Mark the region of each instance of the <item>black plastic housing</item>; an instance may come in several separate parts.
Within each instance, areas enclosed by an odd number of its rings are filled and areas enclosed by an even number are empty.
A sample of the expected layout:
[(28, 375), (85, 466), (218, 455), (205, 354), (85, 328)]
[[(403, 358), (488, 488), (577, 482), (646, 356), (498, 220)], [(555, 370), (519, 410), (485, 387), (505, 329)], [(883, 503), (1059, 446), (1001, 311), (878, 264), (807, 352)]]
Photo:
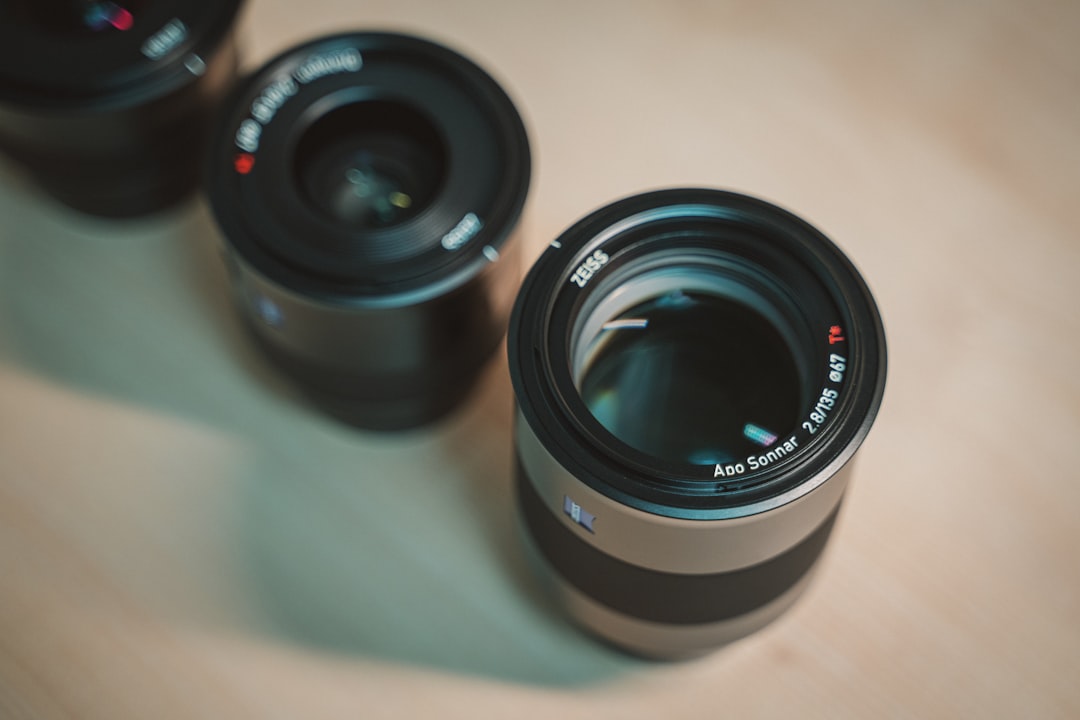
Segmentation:
[[(52, 196), (76, 210), (104, 217), (126, 217), (142, 215), (168, 207), (194, 192), (200, 178), (201, 159), (214, 113), (236, 77), (238, 58), (234, 28), (243, 0), (160, 0), (151, 3), (43, 2), (21, 0), (0, 4), (0, 150), (20, 164)], [(121, 5), (133, 8), (122, 23), (90, 29), (84, 14), (103, 7), (125, 12)]]
[[(207, 165), (206, 191), (223, 236), (235, 301), (248, 329), (267, 356), (327, 411), (363, 429), (402, 430), (432, 422), (453, 409), (470, 392), (483, 366), (502, 339), (518, 281), (516, 230), (530, 181), (530, 152), (524, 124), (509, 97), (488, 74), (460, 54), (430, 41), (400, 34), (362, 32), (319, 38), (286, 51), (252, 74), (234, 93), (219, 120)], [(391, 111), (413, 117), (439, 149), (438, 181), (406, 218), (380, 226), (367, 226), (332, 216), (306, 183), (311, 152), (340, 137), (363, 145), (366, 131), (379, 137), (396, 129), (379, 115)]]

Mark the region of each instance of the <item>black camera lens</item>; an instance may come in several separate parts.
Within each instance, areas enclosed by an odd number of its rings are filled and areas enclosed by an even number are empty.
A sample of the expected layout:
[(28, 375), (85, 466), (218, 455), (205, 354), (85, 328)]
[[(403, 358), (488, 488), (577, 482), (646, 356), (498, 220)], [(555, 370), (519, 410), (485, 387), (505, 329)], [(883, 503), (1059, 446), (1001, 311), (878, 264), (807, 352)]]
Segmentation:
[(595, 634), (631, 652), (662, 659), (697, 655), (762, 627), (789, 607), (807, 584), (838, 514), (854, 454), (867, 433), (883, 398), (886, 362), (884, 331), (874, 300), (854, 266), (830, 240), (800, 218), (761, 200), (719, 190), (677, 188), (627, 198), (592, 213), (555, 240), (526, 277), (511, 318), (508, 352), (518, 411), (515, 433), (518, 507), (527, 543), (570, 615)]
[(526, 132), (518, 112), (502, 88), (476, 64), (439, 44), (409, 36), (385, 33), (352, 33), (320, 38), (282, 53), (244, 81), (228, 102), (211, 147), (207, 183), (209, 198), (223, 235), (235, 301), (249, 329), (266, 354), (325, 410), (359, 427), (386, 430), (419, 426), (443, 417), (467, 395), (503, 335), (518, 280), (516, 230), (529, 185), (531, 162)]
[(13, 0), (0, 4), (0, 150), (22, 165), (53, 197), (80, 211), (107, 217), (129, 217), (160, 210), (182, 199), (197, 187), (202, 155), (214, 110), (235, 79), (238, 59), (233, 29), (242, 0), (182, 2), (178, 0), (55, 0)]
[(109, 32), (113, 30), (126, 31), (133, 28), (136, 16), (141, 14), (144, 3), (140, 0), (129, 0), (120, 4), (97, 0), (55, 0), (51, 2), (38, 2), (34, 0), (13, 0), (13, 9), (43, 28), (48, 28), (51, 32), (71, 36), (93, 33)]

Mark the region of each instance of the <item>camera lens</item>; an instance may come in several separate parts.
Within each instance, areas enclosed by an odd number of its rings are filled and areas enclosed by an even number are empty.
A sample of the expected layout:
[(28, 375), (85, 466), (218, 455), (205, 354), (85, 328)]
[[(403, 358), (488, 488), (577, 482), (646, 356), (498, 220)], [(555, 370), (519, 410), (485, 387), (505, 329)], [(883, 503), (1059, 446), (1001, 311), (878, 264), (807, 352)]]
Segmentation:
[(233, 30), (241, 0), (182, 2), (178, 0), (65, 0), (54, 2), (14, 0), (0, 4), (0, 150), (24, 167), (53, 197), (80, 211), (107, 217), (130, 217), (156, 211), (177, 202), (195, 189), (200, 173), (202, 155), (213, 111), (236, 77), (237, 53)]
[(228, 102), (211, 146), (207, 184), (210, 202), (223, 235), (235, 301), (251, 333), (266, 355), (327, 411), (359, 427), (386, 430), (420, 426), (444, 416), (466, 396), (503, 335), (518, 280), (516, 229), (529, 185), (530, 153), (523, 121), (506, 93), (486, 72), (458, 53), (424, 39), (388, 33), (352, 33), (320, 38), (284, 52), (248, 78)]
[(43, 3), (32, 0), (16, 0), (12, 5), (40, 26), (56, 33), (72, 36), (93, 33), (108, 32), (110, 28), (117, 30), (128, 30), (133, 27), (136, 14), (141, 14), (144, 3), (136, 0), (130, 0), (121, 4), (91, 0), (61, 0)]
[(759, 629), (787, 609), (805, 588), (834, 524), (848, 479), (853, 455), (868, 432), (883, 396), (886, 361), (884, 332), (874, 300), (857, 270), (835, 245), (810, 225), (776, 206), (742, 195), (710, 189), (673, 189), (631, 197), (598, 210), (568, 229), (540, 258), (523, 283), (512, 316), (507, 350), (518, 409), (515, 433), (517, 504), (526, 542), (568, 614), (593, 633), (633, 653), (660, 658), (690, 657)]

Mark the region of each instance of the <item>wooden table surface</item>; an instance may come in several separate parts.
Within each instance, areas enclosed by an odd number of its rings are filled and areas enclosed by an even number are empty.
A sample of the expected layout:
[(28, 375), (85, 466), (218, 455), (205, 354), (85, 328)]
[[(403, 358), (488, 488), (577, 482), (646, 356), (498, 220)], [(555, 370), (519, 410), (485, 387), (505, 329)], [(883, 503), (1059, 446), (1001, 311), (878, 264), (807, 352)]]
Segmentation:
[(510, 494), (512, 397), (504, 358), (494, 362), (468, 406), (434, 429), (395, 435), (366, 434), (341, 426), (306, 406), (246, 343), (229, 308), (215, 227), (201, 199), (155, 218), (123, 223), (87, 219), (53, 204), (7, 164), (0, 166), (0, 718), (657, 718), (1080, 717), (1080, 36), (1080, 3), (1033, 2), (616, 2), (252, 0), (243, 27), (248, 65), (314, 34), (350, 28), (407, 30), (441, 40), (472, 56), (505, 84), (528, 120), (536, 163), (525, 223), (527, 264), (566, 225), (608, 200), (658, 186), (705, 185), (739, 190), (781, 203), (819, 226), (853, 256), (878, 297), (888, 333), (890, 372), (883, 411), (862, 451), (850, 495), (817, 579), (801, 602), (774, 626), (698, 661), (658, 666), (622, 656), (575, 631), (539, 593), (518, 553)]

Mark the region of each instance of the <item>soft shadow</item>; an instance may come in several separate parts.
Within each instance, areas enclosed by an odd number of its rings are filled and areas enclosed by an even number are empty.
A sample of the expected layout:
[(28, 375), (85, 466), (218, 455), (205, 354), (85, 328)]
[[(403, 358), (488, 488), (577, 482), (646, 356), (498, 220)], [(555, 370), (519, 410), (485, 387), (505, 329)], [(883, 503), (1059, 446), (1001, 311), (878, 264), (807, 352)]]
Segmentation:
[(231, 429), (247, 425), (246, 418), (260, 406), (298, 402), (296, 392), (269, 369), (244, 341), (239, 322), (230, 306), (215, 228), (203, 203), (196, 198), (161, 214), (126, 221), (104, 220), (80, 214), (40, 195), (37, 189), (6, 174), (11, 168), (0, 168), (0, 214), (4, 218), (0, 246), (0, 350), (6, 358), (66, 384), (194, 420)]
[(216, 429), (243, 444), (254, 464), (229, 501), (244, 599), (261, 619), (236, 628), (328, 653), (370, 657), (525, 684), (569, 687), (606, 682), (642, 666), (577, 633), (538, 593), (518, 551), (511, 492), (511, 392), (501, 350), (464, 406), (433, 428), (394, 434), (363, 433), (326, 417), (313, 408), (263, 360), (249, 342), (232, 309), (216, 229), (203, 202), (196, 200), (153, 218), (123, 222), (95, 220), (54, 205), (0, 169), (0, 216), (0, 360), (64, 385)]
[(244, 540), (250, 548), (252, 580), (261, 590), (261, 605), (276, 632), (292, 641), (336, 653), (368, 655), (520, 683), (573, 687), (604, 682), (642, 667), (640, 662), (621, 655), (581, 635), (550, 607), (529, 575), (518, 547), (510, 490), (509, 429), (504, 363), (492, 364), (479, 391), (465, 407), (438, 427), (385, 438), (377, 448), (360, 446), (362, 435), (340, 437), (332, 454), (339, 458), (353, 454), (356, 463), (337, 463), (315, 470), (279, 459), (253, 479), (245, 499)]

